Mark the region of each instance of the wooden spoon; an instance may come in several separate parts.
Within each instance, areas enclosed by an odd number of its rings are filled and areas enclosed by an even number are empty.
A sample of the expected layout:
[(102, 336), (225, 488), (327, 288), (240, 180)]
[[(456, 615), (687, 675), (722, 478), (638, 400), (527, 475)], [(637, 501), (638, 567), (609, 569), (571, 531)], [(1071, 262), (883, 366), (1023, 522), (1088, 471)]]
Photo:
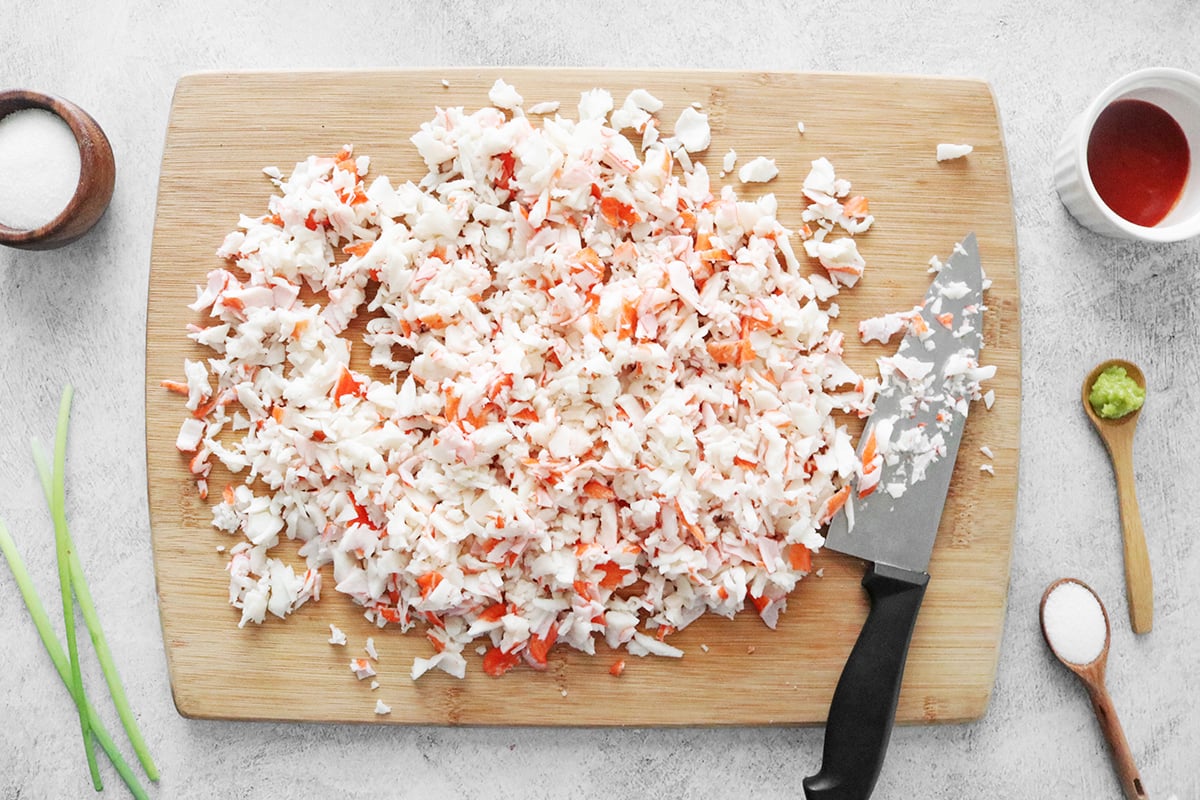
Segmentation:
[(1150, 632), (1153, 625), (1153, 589), (1151, 568), (1136, 494), (1132, 458), (1135, 429), (1141, 408), (1117, 419), (1102, 418), (1090, 404), (1089, 395), (1092, 386), (1100, 374), (1110, 366), (1120, 366), (1141, 387), (1145, 390), (1145, 379), (1141, 370), (1128, 360), (1112, 359), (1099, 364), (1089, 374), (1083, 383), (1082, 398), (1084, 409), (1108, 450), (1115, 474), (1123, 536), (1126, 586), (1130, 618), (1133, 631), (1139, 634)]
[[(1127, 800), (1149, 800), (1105, 682), (1106, 666), (1111, 638), (1109, 620), (1106, 609), (1094, 591), (1086, 584), (1074, 578), (1063, 578), (1051, 583), (1043, 595), (1039, 607), (1039, 617), (1044, 638), (1057, 659), (1080, 679), (1088, 693), (1103, 734), (1110, 748), (1116, 772)], [(1095, 598), (1104, 617), (1105, 639), (1099, 655), (1088, 664), (1076, 664), (1066, 658), (1056, 650), (1050, 634), (1046, 630), (1045, 612), (1047, 600), (1055, 589), (1065, 583), (1075, 583), (1092, 594)]]

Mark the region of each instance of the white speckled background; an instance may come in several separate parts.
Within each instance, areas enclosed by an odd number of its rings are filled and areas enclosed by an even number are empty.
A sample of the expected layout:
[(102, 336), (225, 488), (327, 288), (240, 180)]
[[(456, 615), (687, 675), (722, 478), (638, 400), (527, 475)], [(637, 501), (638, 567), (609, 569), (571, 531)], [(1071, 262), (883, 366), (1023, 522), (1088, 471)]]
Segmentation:
[[(552, 3), (480, 2), (344, 4), (8, 1), (0, 14), (0, 88), (33, 88), (60, 94), (90, 110), (113, 140), (119, 170), (113, 206), (97, 228), (78, 244), (43, 254), (0, 249), (0, 512), (16, 537), (50, 608), (58, 603), (51, 531), (27, 448), (29, 436), (51, 437), (58, 394), (65, 381), (78, 387), (70, 452), (69, 509), (79, 549), (123, 676), (164, 777), (151, 794), (158, 798), (366, 797), (612, 798), (800, 797), (800, 780), (818, 767), (822, 729), (606, 730), (393, 728), (209, 723), (182, 719), (171, 702), (154, 591), (145, 494), (143, 383), (145, 300), (157, 176), (172, 89), (178, 76), (200, 69), (498, 65), (694, 67), (895, 72), (982, 77), (995, 87), (1009, 149), (1020, 247), (1025, 359), (1020, 498), (1007, 621), (995, 694), (987, 717), (972, 725), (897, 729), (875, 798), (1115, 798), (1121, 795), (1083, 690), (1047, 653), (1037, 628), (1036, 603), (1053, 578), (1076, 574), (1098, 589), (1115, 622), (1108, 680), (1148, 791), (1154, 798), (1200, 799), (1199, 621), (1196, 466), (1200, 437), (1194, 410), (1200, 371), (1200, 241), (1157, 247), (1102, 239), (1074, 225), (1052, 192), (1050, 158), (1064, 125), (1107, 83), (1135, 67), (1166, 65), (1200, 71), (1200, 12), (1187, 0), (938, 3), (916, 0), (887, 3)], [(72, 704), (51, 669), (6, 568), (0, 572), (0, 799), (91, 796)], [(1113, 480), (1100, 445), (1078, 406), (1079, 386), (1089, 367), (1109, 356), (1126, 356), (1143, 366), (1151, 388), (1136, 447), (1137, 478), (1156, 582), (1156, 630), (1136, 639), (1127, 624)], [(99, 697), (100, 674), (86, 648), (85, 679)], [(105, 762), (103, 774), (111, 796), (125, 796), (118, 777)], [(113, 731), (120, 726), (106, 703), (99, 704)]]

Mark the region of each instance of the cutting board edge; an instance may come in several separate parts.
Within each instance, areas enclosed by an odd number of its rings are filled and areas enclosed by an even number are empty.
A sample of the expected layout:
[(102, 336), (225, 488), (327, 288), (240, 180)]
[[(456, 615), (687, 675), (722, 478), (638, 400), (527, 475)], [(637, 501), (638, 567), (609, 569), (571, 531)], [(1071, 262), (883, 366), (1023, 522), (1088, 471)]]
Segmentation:
[[(332, 725), (366, 725), (371, 726), (493, 729), (498, 727), (533, 729), (582, 729), (653, 728), (675, 729), (694, 728), (729, 729), (738, 728), (820, 727), (826, 724), (826, 719), (808, 719), (800, 720), (788, 718), (754, 720), (736, 719), (666, 719), (630, 717), (621, 720), (607, 719), (586, 722), (560, 721), (532, 721), (519, 718), (485, 719), (462, 721), (443, 719), (432, 720), (379, 715), (369, 718), (364, 714), (324, 715), (303, 713), (273, 716), (218, 709), (206, 711), (193, 709), (192, 701), (182, 700), (173, 684), (172, 699), (178, 714), (186, 719), (198, 721)], [(990, 689), (978, 702), (978, 713), (975, 706), (963, 714), (932, 717), (922, 716), (896, 717), (895, 725), (906, 727), (947, 726), (977, 722), (985, 716), (991, 693)]]
[[(497, 64), (473, 67), (454, 66), (442, 67), (374, 67), (291, 70), (286, 68), (264, 69), (226, 69), (196, 70), (185, 73), (177, 79), (173, 92), (172, 111), (178, 94), (181, 90), (192, 90), (194, 84), (202, 83), (215, 79), (251, 78), (256, 76), (297, 78), (348, 75), (427, 75), (438, 80), (456, 75), (491, 73), (519, 74), (543, 72), (546, 68), (533, 65), (507, 66)], [(990, 82), (984, 77), (900, 73), (821, 70), (743, 70), (716, 68), (681, 68), (660, 66), (642, 68), (636, 67), (613, 69), (597, 67), (555, 67), (555, 73), (563, 75), (589, 75), (601, 72), (607, 75), (669, 75), (683, 72), (708, 77), (717, 77), (725, 75), (755, 75), (765, 77), (805, 77), (884, 80), (885, 79), (981, 85), (987, 88), (997, 112), (994, 91)], [(1011, 182), (1009, 192), (1011, 198)]]
[(1005, 201), (1009, 210), (1008, 218), (1009, 244), (1012, 253), (1014, 293), (1018, 325), (1010, 334), (1015, 340), (1016, 361), (1009, 369), (1015, 371), (1016, 395), (1010, 402), (1016, 403), (1014, 436), (1018, 458), (1013, 467), (1012, 476), (1009, 483), (1013, 500), (1010, 528), (1006, 541), (1003, 573), (1006, 577), (1004, 592), (1005, 600), (998, 609), (997, 632), (986, 690), (977, 714), (963, 721), (974, 721), (985, 717), (995, 690), (1004, 633), (1008, 616), (1008, 607), (1011, 600), (1011, 571), (1019, 501), (1020, 467), (1019, 454), (1021, 450), (1023, 393), (1022, 389), (1023, 341), (1020, 321), (1021, 300), (1020, 249), (1012, 191), (1012, 172), (1006, 136), (999, 101), (990, 82), (983, 81), (989, 96), (996, 121), (1004, 167)]
[(177, 671), (177, 660), (171, 651), (171, 632), (166, 607), (168, 602), (163, 596), (161, 578), (165, 573), (160, 549), (165, 546), (162, 536), (154, 534), (163, 528), (165, 510), (153, 501), (157, 492), (154, 485), (155, 474), (152, 456), (155, 430), (149, 423), (149, 410), (154, 402), (152, 392), (164, 391), (154, 380), (152, 369), (152, 355), (149, 338), (149, 324), (157, 315), (154, 306), (153, 279), (155, 263), (160, 263), (160, 251), (165, 226), (162, 214), (164, 168), (171, 136), (170, 120), (174, 118), (177, 103), (179, 99), (177, 82), (168, 113), (168, 123), (164, 129), (162, 154), (160, 158), (159, 178), (155, 192), (155, 214), (147, 275), (146, 313), (147, 335), (144, 342), (143, 365), (144, 382), (143, 411), (148, 423), (144, 425), (145, 446), (144, 459), (146, 473), (147, 512), (153, 569), (154, 589), (172, 702), (179, 714), (186, 718), (196, 718), (185, 712), (180, 701), (180, 687), (182, 682)]

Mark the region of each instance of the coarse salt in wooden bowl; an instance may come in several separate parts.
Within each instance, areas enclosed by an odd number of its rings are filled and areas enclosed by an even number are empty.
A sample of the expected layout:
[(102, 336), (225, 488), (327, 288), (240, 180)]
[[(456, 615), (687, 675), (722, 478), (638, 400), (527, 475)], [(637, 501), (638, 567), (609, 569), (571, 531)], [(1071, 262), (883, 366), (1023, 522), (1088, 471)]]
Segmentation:
[(26, 90), (0, 91), (0, 120), (15, 112), (30, 109), (41, 109), (55, 114), (69, 126), (79, 148), (79, 179), (73, 195), (58, 215), (44, 224), (28, 229), (12, 228), (0, 222), (0, 244), (21, 249), (40, 250), (57, 248), (76, 240), (94, 226), (104, 214), (111, 200), (115, 181), (115, 163), (111, 145), (101, 128), (91, 116), (71, 102), (54, 96)]

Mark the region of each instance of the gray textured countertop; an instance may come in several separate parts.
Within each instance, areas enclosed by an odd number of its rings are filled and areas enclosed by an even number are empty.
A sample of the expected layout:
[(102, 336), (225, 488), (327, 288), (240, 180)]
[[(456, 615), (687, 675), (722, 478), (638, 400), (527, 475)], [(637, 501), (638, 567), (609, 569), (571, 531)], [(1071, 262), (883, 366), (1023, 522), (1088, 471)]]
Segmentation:
[[(634, 730), (458, 729), (212, 723), (181, 719), (172, 705), (155, 597), (145, 491), (143, 365), (147, 277), (158, 170), (172, 89), (180, 75), (200, 69), (515, 65), (861, 71), (970, 76), (989, 80), (999, 103), (1010, 159), (1020, 251), (1024, 354), (1021, 473), (1009, 606), (994, 697), (986, 717), (972, 724), (897, 729), (876, 798), (1114, 798), (1121, 795), (1084, 692), (1048, 655), (1037, 628), (1036, 602), (1051, 579), (1073, 573), (1097, 588), (1115, 620), (1108, 681), (1148, 791), (1154, 798), (1200, 799), (1199, 643), (1196, 454), (1200, 447), (1192, 397), (1200, 377), (1200, 241), (1158, 247), (1103, 239), (1076, 226), (1051, 189), (1051, 152), (1067, 122), (1105, 85), (1129, 70), (1159, 64), (1200, 71), (1200, 15), (1190, 2), (1012, 2), (787, 4), (770, 12), (750, 2), (671, 3), (669, 12), (621, 2), (524, 5), (512, 2), (375, 4), (368, 10), (304, 2), (286, 4), (20, 1), (8, 3), (0, 33), (0, 88), (33, 88), (64, 95), (93, 113), (114, 143), (119, 172), (113, 206), (90, 236), (64, 249), (40, 254), (0, 249), (0, 514), (18, 536), (46, 603), (55, 608), (56, 577), (49, 525), (28, 453), (29, 436), (51, 437), (58, 394), (65, 381), (77, 386), (69, 504), (77, 541), (128, 690), (164, 776), (151, 795), (162, 798), (355, 797), (800, 797), (800, 782), (819, 763), (821, 728)], [(75, 714), (28, 620), (9, 571), (0, 568), (0, 799), (90, 797)], [(1135, 639), (1127, 622), (1114, 486), (1101, 446), (1078, 407), (1079, 384), (1090, 365), (1117, 354), (1142, 365), (1151, 388), (1136, 447), (1137, 479), (1156, 582), (1156, 628)], [(103, 765), (109, 794), (125, 796), (115, 772)], [(89, 687), (103, 684), (91, 657), (83, 662)]]

